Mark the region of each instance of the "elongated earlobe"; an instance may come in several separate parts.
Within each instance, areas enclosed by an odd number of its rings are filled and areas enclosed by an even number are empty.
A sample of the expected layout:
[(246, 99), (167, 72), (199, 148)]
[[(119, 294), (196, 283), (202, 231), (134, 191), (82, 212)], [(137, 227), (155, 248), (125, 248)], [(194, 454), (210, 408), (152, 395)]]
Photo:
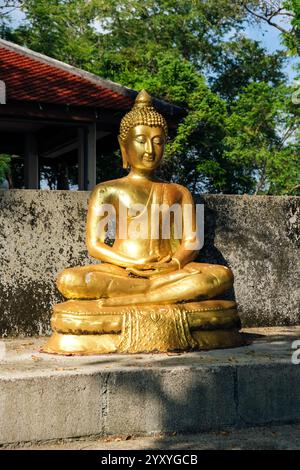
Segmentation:
[(118, 139), (118, 140), (121, 152), (123, 164), (123, 168), (126, 169), (130, 168), (129, 167), (129, 164), (127, 159), (125, 145), (119, 134)]

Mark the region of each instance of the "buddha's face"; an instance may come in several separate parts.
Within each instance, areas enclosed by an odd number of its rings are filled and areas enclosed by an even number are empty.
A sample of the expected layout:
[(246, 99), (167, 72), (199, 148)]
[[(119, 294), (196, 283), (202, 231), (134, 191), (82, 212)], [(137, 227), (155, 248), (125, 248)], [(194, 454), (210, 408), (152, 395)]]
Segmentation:
[(132, 169), (142, 170), (151, 172), (158, 167), (162, 159), (166, 139), (164, 131), (161, 127), (152, 127), (145, 125), (138, 125), (132, 128), (131, 128), (127, 135), (126, 141), (121, 144), (121, 148), (123, 156)]

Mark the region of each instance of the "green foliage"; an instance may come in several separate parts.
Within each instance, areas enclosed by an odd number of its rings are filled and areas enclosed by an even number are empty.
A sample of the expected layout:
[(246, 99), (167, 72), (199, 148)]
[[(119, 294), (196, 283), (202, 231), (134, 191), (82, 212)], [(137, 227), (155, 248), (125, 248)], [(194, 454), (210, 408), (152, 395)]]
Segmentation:
[(227, 100), (234, 100), (241, 90), (251, 82), (265, 82), (275, 86), (281, 83), (285, 79), (282, 67), (286, 59), (286, 55), (285, 51), (278, 51), (268, 55), (258, 42), (247, 38), (241, 34), (233, 36), (235, 37), (224, 44), (215, 64), (215, 68), (218, 72), (217, 77), (210, 79), (212, 89), (220, 94)]
[[(177, 104), (189, 111), (166, 148), (166, 159), (161, 171), (163, 177), (189, 185), (192, 190), (229, 193), (297, 194), (299, 190), (299, 105), (293, 105), (282, 69), (287, 50), (269, 54), (256, 42), (245, 37), (244, 32), (249, 20), (264, 21), (272, 20), (284, 11), (290, 14), (290, 29), (282, 32), (283, 40), (290, 54), (299, 54), (299, 0), (288, 0), (281, 2), (284, 9), (276, 13), (277, 3), (260, 0), (229, 2), (225, 0), (143, 0), (25, 0), (19, 4), (27, 19), (17, 29), (10, 28), (6, 17), (2, 22), (2, 36), (46, 54), (137, 90), (144, 88), (157, 97)], [(104, 165), (98, 168), (98, 175), (104, 176), (110, 159), (115, 161), (115, 155), (106, 155), (100, 160)]]
[(291, 90), (284, 86), (273, 87), (266, 83), (252, 83), (246, 87), (232, 108), (232, 112), (227, 121), (227, 135), (225, 139), (225, 157), (234, 162), (240, 162), (244, 168), (249, 168), (255, 176), (255, 193), (282, 194), (288, 194), (299, 182), (299, 145), (295, 144), (299, 136), (299, 118), (287, 104), (291, 99)]
[(87, 70), (92, 70), (97, 54), (97, 36), (92, 25), (94, 17), (92, 5), (84, 0), (27, 0), (21, 3), (21, 9), (26, 15), (26, 21), (12, 33), (11, 39), (28, 47), (34, 50), (56, 58), (75, 66), (81, 67)]
[(292, 14), (291, 21), (291, 30), (283, 34), (284, 41), (290, 51), (291, 54), (296, 55), (296, 54), (300, 55), (300, 4), (299, 0), (285, 0), (283, 3), (284, 8)]
[(7, 154), (0, 154), (0, 182), (1, 182), (6, 178), (8, 171), (9, 173), (10, 166), (11, 156)]

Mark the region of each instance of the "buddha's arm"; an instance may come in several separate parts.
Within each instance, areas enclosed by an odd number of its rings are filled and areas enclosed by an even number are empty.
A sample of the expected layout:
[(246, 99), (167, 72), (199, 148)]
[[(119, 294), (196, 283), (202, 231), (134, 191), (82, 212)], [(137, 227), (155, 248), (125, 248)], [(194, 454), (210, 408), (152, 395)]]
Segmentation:
[[(90, 255), (91, 256), (102, 261), (124, 267), (131, 263), (134, 260), (131, 260), (125, 256), (114, 251), (113, 248), (105, 244), (105, 229), (106, 227), (105, 220), (108, 221), (110, 214), (104, 212), (104, 205), (106, 204), (113, 208), (109, 189), (106, 187), (101, 185), (96, 187), (93, 191), (90, 198), (88, 212), (86, 230), (86, 238), (87, 248)], [(101, 205), (103, 209), (101, 213)]]
[(115, 214), (104, 212), (105, 206), (106, 205), (113, 209), (114, 205), (110, 194), (110, 190), (104, 185), (96, 187), (93, 191), (89, 203), (86, 230), (86, 238), (87, 248), (90, 255), (95, 258), (108, 263), (123, 267), (126, 267), (136, 265), (143, 265), (150, 261), (154, 261), (154, 259), (142, 259), (138, 260), (122, 255), (124, 254), (119, 253), (105, 243), (106, 226), (108, 219)]
[(182, 239), (181, 243), (176, 251), (171, 258), (178, 261), (181, 268), (195, 259), (199, 253), (199, 249), (194, 247), (201, 244), (197, 243), (198, 237), (196, 229), (196, 216), (195, 205), (191, 194), (187, 189), (182, 187), (182, 197), (181, 202), (183, 217), (183, 228)]

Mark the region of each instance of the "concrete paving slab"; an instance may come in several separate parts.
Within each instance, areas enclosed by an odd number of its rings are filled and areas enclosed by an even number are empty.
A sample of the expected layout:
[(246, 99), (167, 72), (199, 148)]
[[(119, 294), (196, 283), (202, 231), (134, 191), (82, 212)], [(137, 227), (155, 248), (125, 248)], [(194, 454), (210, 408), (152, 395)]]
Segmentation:
[(300, 338), (300, 327), (260, 328), (243, 330), (249, 344), (242, 348), (174, 354), (126, 355), (111, 355), (75, 357), (49, 355), (38, 351), (46, 338), (28, 338), (8, 339), (1, 342), (0, 385), (0, 441), (2, 445), (88, 436), (146, 435), (161, 433), (195, 433), (232, 427), (239, 428), (259, 425), (300, 422), (300, 366), (291, 363), (293, 341)]
[(300, 450), (300, 423), (292, 425), (273, 426), (263, 427), (254, 427), (243, 429), (228, 429), (223, 431), (186, 435), (162, 435), (139, 437), (129, 435), (115, 437), (69, 440), (35, 444), (24, 444), (20, 446), (10, 445), (1, 449), (48, 450), (75, 450), (112, 451), (157, 450), (179, 451), (204, 450)]

